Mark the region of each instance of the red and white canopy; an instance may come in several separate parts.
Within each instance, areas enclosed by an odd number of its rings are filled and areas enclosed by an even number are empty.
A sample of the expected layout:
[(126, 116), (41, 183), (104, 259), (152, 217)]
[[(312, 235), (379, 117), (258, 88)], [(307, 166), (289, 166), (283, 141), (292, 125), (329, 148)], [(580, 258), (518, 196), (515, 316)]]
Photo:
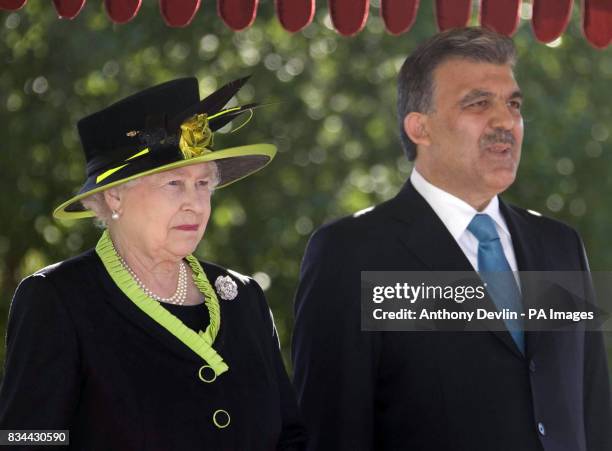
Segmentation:
[[(561, 35), (569, 23), (574, 0), (533, 0), (531, 21), (535, 37), (542, 42), (551, 42)], [(582, 16), (582, 29), (587, 40), (596, 48), (603, 49), (612, 42), (612, 0), (580, 0)], [(332, 23), (339, 33), (348, 36), (358, 33), (365, 26), (369, 11), (369, 0), (327, 0)], [(481, 0), (480, 23), (503, 34), (512, 35), (518, 26), (522, 0)], [(388, 32), (397, 35), (408, 31), (416, 19), (420, 0), (380, 0), (380, 13)], [(289, 32), (296, 32), (307, 26), (312, 20), (315, 12), (315, 0), (275, 0), (276, 13), (282, 26)], [(237, 31), (249, 27), (256, 18), (258, 0), (217, 0), (217, 13), (229, 28)], [(472, 12), (472, 0), (435, 0), (437, 25), (440, 30), (467, 25)], [(169, 27), (182, 27), (189, 25), (200, 7), (201, 0), (159, 0), (160, 12)], [(135, 17), (140, 8), (142, 0), (104, 0), (107, 13), (113, 22), (126, 23)], [(60, 18), (72, 19), (77, 16), (87, 0), (52, 0)], [(15, 10), (22, 8), (28, 0), (0, 0), (0, 9)]]

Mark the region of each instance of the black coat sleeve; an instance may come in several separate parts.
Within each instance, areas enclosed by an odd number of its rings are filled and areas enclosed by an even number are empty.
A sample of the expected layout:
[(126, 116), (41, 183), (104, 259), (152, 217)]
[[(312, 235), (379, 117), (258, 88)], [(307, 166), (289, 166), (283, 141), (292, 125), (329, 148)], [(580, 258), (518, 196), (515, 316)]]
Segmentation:
[[(587, 451), (601, 451), (612, 450), (612, 400), (610, 390), (610, 381), (606, 354), (602, 331), (597, 331), (585, 331), (584, 350), (584, 417)], [(578, 235), (579, 251), (582, 257), (581, 265), (583, 270), (589, 272), (589, 267), (585, 250), (581, 240)]]
[(374, 393), (376, 382), (377, 349), (373, 334), (361, 331), (360, 306), (360, 278), (359, 263), (352, 260), (350, 246), (343, 246), (341, 236), (334, 230), (323, 228), (315, 233), (309, 243), (302, 264), (300, 279), (295, 301), (295, 324), (292, 354), (298, 399), (307, 430), (309, 450), (373, 450), (374, 430)]
[(66, 308), (53, 285), (44, 274), (36, 274), (23, 280), (16, 292), (10, 307), (6, 341), (7, 348), (3, 382), (0, 388), (0, 429), (24, 430), (29, 429), (70, 429), (71, 421), (78, 401), (80, 381), (80, 362), (77, 337), (74, 325)]
[(610, 386), (606, 356), (602, 332), (586, 332), (585, 341), (584, 386), (584, 417), (587, 447), (587, 451), (603, 451), (612, 450), (612, 420)]

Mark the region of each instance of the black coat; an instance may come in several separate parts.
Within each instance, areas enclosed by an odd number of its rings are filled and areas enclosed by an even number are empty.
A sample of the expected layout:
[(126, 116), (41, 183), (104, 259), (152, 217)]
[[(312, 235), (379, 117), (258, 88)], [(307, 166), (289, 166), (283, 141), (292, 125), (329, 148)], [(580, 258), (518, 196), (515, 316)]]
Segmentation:
[[(360, 311), (360, 271), (474, 271), (461, 249), (423, 197), (408, 182), (396, 197), (372, 209), (322, 227), (312, 236), (305, 255), (295, 304), (296, 320), (293, 343), (294, 374), (298, 397), (309, 435), (309, 450), (518, 451), (612, 451), (612, 421), (608, 372), (601, 333), (587, 332), (526, 332), (526, 357), (517, 350), (508, 332), (361, 332)], [(583, 271), (588, 269), (582, 243), (576, 232), (564, 224), (500, 203), (500, 207), (511, 233), (519, 270)]]
[[(238, 296), (232, 300), (219, 299), (221, 310), (221, 327), (213, 346), (230, 367), (211, 384), (202, 382), (197, 373), (206, 362), (134, 305), (113, 282), (96, 253), (90, 252), (45, 269), (25, 279), (18, 288), (10, 309), (7, 337), (7, 354), (5, 374), (0, 393), (0, 429), (70, 429), (70, 449), (107, 451), (255, 450), (298, 449), (304, 438), (294, 394), (283, 365), (273, 322), (262, 291), (253, 280), (208, 263), (201, 264), (212, 284), (219, 275), (230, 275), (238, 285)], [(230, 414), (230, 425), (223, 429), (214, 426), (212, 417), (219, 408)]]

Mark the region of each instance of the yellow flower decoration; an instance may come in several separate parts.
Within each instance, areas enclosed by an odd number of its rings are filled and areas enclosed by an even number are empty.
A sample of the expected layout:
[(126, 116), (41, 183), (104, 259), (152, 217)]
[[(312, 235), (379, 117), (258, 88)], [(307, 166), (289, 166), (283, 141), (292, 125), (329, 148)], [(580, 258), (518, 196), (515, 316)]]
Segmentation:
[(207, 114), (197, 114), (181, 124), (181, 134), (179, 143), (179, 147), (183, 153), (184, 159), (188, 159), (200, 156), (203, 154), (212, 151), (206, 147), (212, 144), (213, 134), (208, 124), (208, 119)]

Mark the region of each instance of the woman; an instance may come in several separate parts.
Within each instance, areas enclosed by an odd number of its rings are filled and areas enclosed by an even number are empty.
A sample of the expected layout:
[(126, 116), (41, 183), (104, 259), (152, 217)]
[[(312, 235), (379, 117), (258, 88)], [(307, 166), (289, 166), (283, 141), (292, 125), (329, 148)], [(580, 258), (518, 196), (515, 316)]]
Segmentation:
[(70, 430), (70, 449), (87, 450), (245, 450), (300, 449), (303, 441), (294, 395), (282, 363), (275, 330), (262, 290), (252, 279), (209, 263), (200, 262), (191, 255), (203, 235), (211, 212), (211, 191), (249, 175), (266, 165), (276, 153), (273, 145), (259, 144), (212, 151), (213, 132), (256, 105), (222, 109), (247, 79), (233, 81), (200, 102), (196, 78), (173, 80), (136, 94), (79, 121), (78, 127), (87, 162), (87, 180), (77, 195), (60, 205), (53, 214), (58, 218), (81, 218), (95, 216), (107, 226), (94, 250), (42, 270), (22, 281), (15, 295), (9, 315), (5, 377), (0, 392), (0, 429), (27, 429)]

